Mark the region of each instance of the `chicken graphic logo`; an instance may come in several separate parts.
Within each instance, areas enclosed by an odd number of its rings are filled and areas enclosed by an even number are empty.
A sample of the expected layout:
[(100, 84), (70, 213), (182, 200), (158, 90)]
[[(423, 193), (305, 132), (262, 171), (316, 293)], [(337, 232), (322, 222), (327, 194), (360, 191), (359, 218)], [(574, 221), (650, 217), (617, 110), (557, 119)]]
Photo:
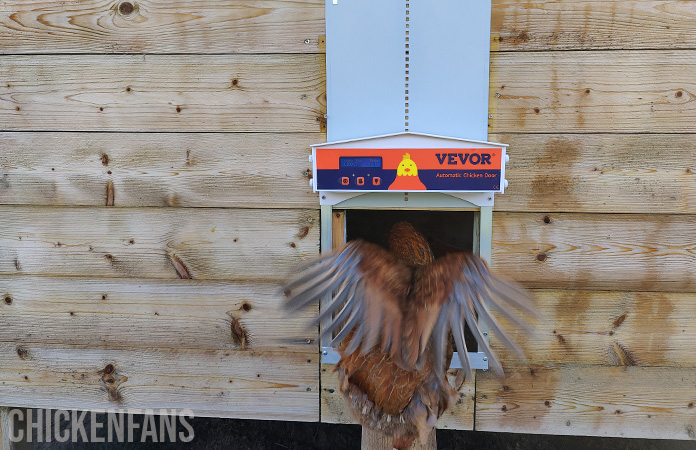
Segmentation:
[(405, 191), (426, 190), (426, 186), (420, 181), (418, 174), (418, 170), (415, 162), (411, 160), (409, 152), (403, 155), (403, 159), (398, 166), (397, 171), (397, 175), (395, 181), (389, 186), (389, 190), (401, 190)]

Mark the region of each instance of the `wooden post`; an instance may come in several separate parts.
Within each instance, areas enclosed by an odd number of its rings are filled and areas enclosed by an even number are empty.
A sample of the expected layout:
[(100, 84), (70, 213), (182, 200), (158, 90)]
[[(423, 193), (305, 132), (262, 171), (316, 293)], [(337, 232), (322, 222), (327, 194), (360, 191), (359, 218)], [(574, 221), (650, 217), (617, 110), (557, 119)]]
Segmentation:
[(12, 443), (10, 439), (10, 427), (9, 408), (5, 407), (0, 407), (0, 450), (12, 450)]
[[(380, 432), (364, 427), (362, 429), (361, 450), (393, 450), (392, 443), (392, 438), (386, 436)], [(428, 438), (425, 444), (421, 444), (420, 440), (416, 439), (412, 445), (411, 450), (437, 450), (436, 435), (436, 430), (433, 429)]]

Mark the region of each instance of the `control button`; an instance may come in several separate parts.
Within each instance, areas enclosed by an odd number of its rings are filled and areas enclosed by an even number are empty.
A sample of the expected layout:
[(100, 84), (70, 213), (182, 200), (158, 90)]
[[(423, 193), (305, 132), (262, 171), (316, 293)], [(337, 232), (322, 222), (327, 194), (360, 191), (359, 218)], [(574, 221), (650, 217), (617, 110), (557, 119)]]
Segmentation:
[(373, 181), (373, 185), (375, 185), (377, 186), (381, 184), (381, 180), (380, 177), (375, 177), (371, 180)]
[(364, 177), (358, 177), (357, 180), (357, 184), (360, 186), (364, 185), (365, 183)]
[(349, 183), (350, 181), (348, 177), (342, 177), (341, 180), (341, 184), (345, 186), (349, 185)]

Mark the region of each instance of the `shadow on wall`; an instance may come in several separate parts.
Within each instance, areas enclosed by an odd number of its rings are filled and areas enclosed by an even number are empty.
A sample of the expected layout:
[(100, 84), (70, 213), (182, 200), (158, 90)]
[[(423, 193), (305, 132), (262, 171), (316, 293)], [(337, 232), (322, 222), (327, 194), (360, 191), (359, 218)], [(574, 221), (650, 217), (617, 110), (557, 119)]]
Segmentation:
[[(77, 432), (78, 442), (72, 442), (72, 435), (68, 442), (38, 442), (35, 429), (33, 448), (45, 450), (94, 450), (98, 449), (121, 450), (167, 449), (218, 450), (255, 450), (278, 449), (307, 450), (347, 450), (360, 448), (361, 431), (359, 426), (293, 422), (208, 418), (188, 419), (188, 424), (193, 431), (193, 439), (189, 442), (174, 442), (168, 439), (168, 430), (160, 427), (159, 416), (150, 416), (155, 429), (148, 429), (145, 415), (134, 415), (131, 421), (134, 425), (131, 442), (112, 443), (83, 442)], [(438, 450), (466, 449), (471, 450), (677, 450), (694, 450), (694, 442), (687, 441), (536, 435), (446, 430), (437, 430)], [(107, 418), (105, 414), (95, 414), (97, 426), (96, 437), (106, 437)], [(62, 421), (60, 429), (68, 436), (77, 428), (69, 421)], [(175, 426), (175, 435), (187, 437), (190, 431), (179, 421)], [(86, 436), (91, 436), (91, 418), (88, 412), (83, 421)], [(127, 427), (123, 435), (127, 437)]]

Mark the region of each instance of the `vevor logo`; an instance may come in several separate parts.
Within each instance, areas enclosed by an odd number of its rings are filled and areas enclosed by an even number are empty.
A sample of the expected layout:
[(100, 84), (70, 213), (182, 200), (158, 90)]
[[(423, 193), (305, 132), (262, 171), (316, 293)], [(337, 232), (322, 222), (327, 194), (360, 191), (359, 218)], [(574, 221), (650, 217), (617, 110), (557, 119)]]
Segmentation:
[(491, 165), (491, 154), (485, 153), (437, 153), (436, 156), (440, 164), (443, 165), (446, 160), (448, 165), (464, 165), (468, 163), (474, 165)]

